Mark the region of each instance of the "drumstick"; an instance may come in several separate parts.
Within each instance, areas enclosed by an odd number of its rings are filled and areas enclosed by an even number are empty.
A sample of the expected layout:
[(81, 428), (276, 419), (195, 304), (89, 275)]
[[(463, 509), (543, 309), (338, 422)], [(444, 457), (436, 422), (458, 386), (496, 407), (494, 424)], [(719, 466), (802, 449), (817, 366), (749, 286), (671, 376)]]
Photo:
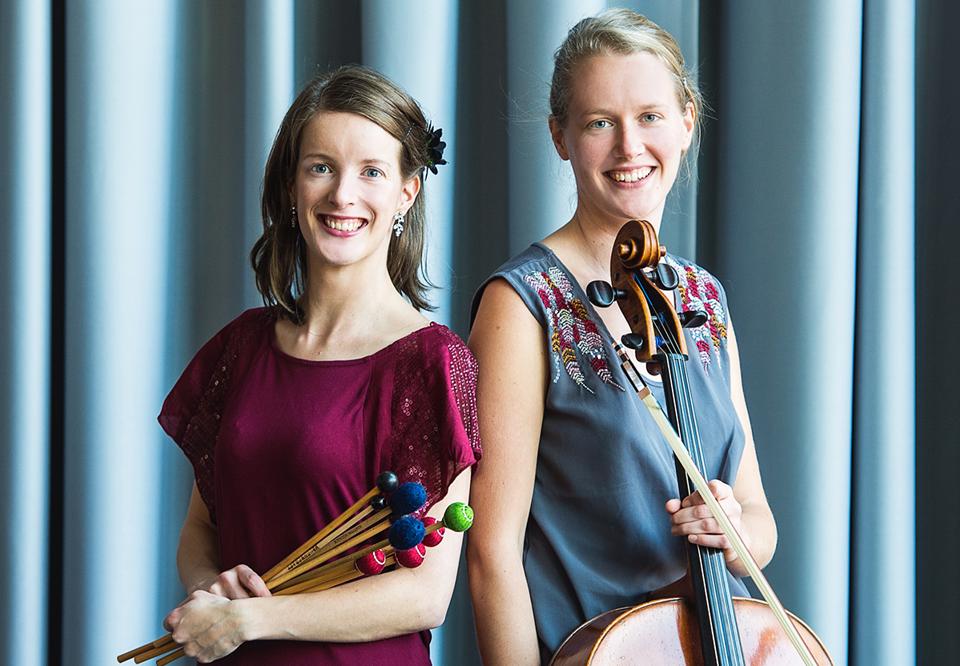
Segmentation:
[(387, 494), (397, 489), (398, 481), (396, 474), (390, 471), (385, 471), (377, 476), (375, 486), (344, 512), (319, 531), (302, 545), (263, 575), (263, 580), (269, 580), (275, 576), (314, 545), (351, 518), (353, 514), (361, 510), (379, 494)]
[(315, 543), (306, 550), (298, 549), (301, 553), (297, 558), (290, 562), (280, 571), (266, 581), (271, 590), (301, 573), (311, 569), (321, 562), (346, 549), (343, 544), (352, 543), (350, 547), (373, 536), (389, 526), (389, 517), (405, 515), (419, 510), (426, 501), (426, 491), (420, 482), (408, 482), (399, 486), (388, 499), (389, 508), (382, 509), (369, 518), (348, 528), (344, 526)]
[[(272, 590), (300, 575), (299, 581), (287, 587), (298, 592), (312, 585), (317, 578), (348, 563), (352, 563), (373, 551), (389, 547), (403, 549), (412, 547), (421, 542), (426, 530), (421, 521), (411, 516), (404, 516), (393, 523), (380, 525), (370, 531), (370, 536), (389, 528), (388, 538), (353, 553), (319, 566), (325, 560), (348, 549), (370, 537), (366, 533), (304, 564), (298, 572), (290, 572), (275, 578), (269, 585)], [(302, 576), (313, 569), (317, 569), (311, 576)]]
[[(383, 495), (392, 492), (398, 488), (398, 477), (391, 471), (385, 471), (377, 476), (374, 487), (350, 507), (267, 572), (261, 577), (266, 581), (272, 578), (295, 560), (308, 551), (318, 542), (345, 523), (349, 522), (356, 522), (353, 516), (359, 512), (363, 515), (369, 512), (370, 508), (368, 504), (376, 499), (378, 495)], [(153, 650), (161, 644), (169, 644), (172, 640), (169, 634), (118, 656), (117, 660), (121, 663)]]
[(280, 585), (300, 575), (317, 567), (321, 564), (388, 529), (392, 529), (388, 515), (392, 511), (394, 515), (416, 511), (423, 505), (426, 499), (426, 493), (422, 485), (416, 482), (402, 484), (391, 497), (391, 508), (382, 510), (350, 531), (351, 536), (345, 534), (334, 543), (329, 544), (321, 550), (316, 544), (267, 582), (269, 590), (277, 589)]
[(388, 539), (355, 553), (340, 558), (290, 580), (278, 588), (286, 594), (306, 591), (320, 579), (326, 580), (351, 571), (349, 565), (381, 547), (388, 556), (398, 551), (410, 550), (421, 542), (429, 546), (435, 546), (441, 542), (445, 527), (460, 532), (466, 531), (473, 523), (473, 509), (463, 502), (455, 502), (448, 506), (441, 521), (427, 516), (422, 522), (422, 536), (419, 532), (420, 521), (408, 517), (397, 522), (391, 529)]

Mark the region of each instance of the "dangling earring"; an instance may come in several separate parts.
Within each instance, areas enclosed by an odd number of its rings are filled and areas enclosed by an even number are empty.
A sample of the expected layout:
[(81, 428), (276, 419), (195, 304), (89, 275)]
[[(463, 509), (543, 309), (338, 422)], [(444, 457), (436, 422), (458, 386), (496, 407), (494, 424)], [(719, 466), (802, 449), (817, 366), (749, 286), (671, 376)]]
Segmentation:
[(401, 235), (404, 229), (405, 220), (404, 218), (404, 214), (398, 211), (393, 218), (394, 223), (393, 226), (394, 234), (397, 238)]
[(291, 206), (290, 212), (291, 216), (290, 226), (295, 229), (297, 226), (297, 212), (295, 206)]

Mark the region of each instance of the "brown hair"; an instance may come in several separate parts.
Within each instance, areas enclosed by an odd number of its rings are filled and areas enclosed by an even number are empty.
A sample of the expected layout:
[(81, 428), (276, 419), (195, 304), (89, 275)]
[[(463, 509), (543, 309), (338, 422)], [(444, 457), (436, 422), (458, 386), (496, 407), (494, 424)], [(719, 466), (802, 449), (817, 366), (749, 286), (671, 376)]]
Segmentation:
[[(291, 209), (294, 204), (290, 195), (296, 172), (302, 135), (307, 124), (320, 112), (331, 111), (354, 113), (374, 122), (402, 144), (400, 169), (404, 178), (421, 177), (431, 158), (427, 147), (431, 128), (417, 102), (392, 81), (372, 69), (357, 65), (348, 65), (314, 78), (301, 91), (285, 115), (272, 146), (265, 168), (261, 204), (263, 232), (252, 248), (250, 257), (256, 276), (256, 284), (265, 304), (275, 306), (287, 317), (296, 322), (302, 321), (303, 313), (300, 301), (305, 286), (307, 263), (306, 249), (300, 238), (299, 226), (291, 223)], [(398, 237), (391, 235), (387, 261), (388, 272), (395, 287), (417, 310), (432, 309), (426, 298), (427, 288), (431, 285), (425, 273), (423, 262), (425, 235), (425, 201), (422, 181), (421, 190), (405, 217), (404, 232)]]
[(561, 127), (566, 123), (573, 70), (582, 60), (595, 55), (627, 55), (640, 52), (647, 52), (656, 56), (664, 63), (674, 79), (680, 108), (685, 109), (688, 103), (693, 105), (694, 116), (698, 129), (703, 107), (702, 98), (685, 65), (681, 50), (672, 35), (644, 16), (629, 9), (620, 8), (604, 11), (596, 16), (583, 19), (570, 29), (566, 38), (554, 55), (554, 69), (550, 92), (550, 105), (551, 115)]

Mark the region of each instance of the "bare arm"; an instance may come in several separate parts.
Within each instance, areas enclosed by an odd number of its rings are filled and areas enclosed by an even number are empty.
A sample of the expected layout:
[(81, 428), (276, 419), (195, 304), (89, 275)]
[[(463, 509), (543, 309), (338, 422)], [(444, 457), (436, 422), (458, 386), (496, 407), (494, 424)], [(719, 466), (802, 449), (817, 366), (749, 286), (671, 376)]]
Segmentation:
[(543, 333), (539, 325), (510, 286), (502, 280), (494, 280), (485, 290), (469, 342), (480, 366), (478, 389), (478, 412), (484, 455), (473, 483), (471, 501), (476, 511), (476, 519), (468, 543), (467, 563), (481, 655), (488, 666), (538, 664), (540, 659), (532, 606), (522, 562), (523, 541), (532, 497), (546, 386), (547, 361), (541, 341)]
[[(730, 361), (731, 383), (731, 397), (745, 435), (745, 445), (739, 469), (734, 484), (734, 494), (742, 509), (741, 522), (750, 551), (761, 567), (769, 563), (776, 548), (777, 540), (777, 528), (763, 488), (751, 425), (743, 391), (738, 349), (732, 322), (728, 327), (728, 353)], [(736, 575), (745, 575), (746, 571), (741, 562), (735, 561), (729, 566)]]
[[(728, 356), (730, 360), (731, 386), (731, 399), (745, 435), (745, 444), (739, 468), (732, 488), (717, 480), (710, 481), (712, 492), (739, 532), (757, 563), (762, 567), (769, 563), (775, 550), (777, 541), (777, 528), (763, 489), (752, 431), (743, 391), (737, 343), (731, 322), (728, 326)], [(742, 576), (747, 574), (746, 568), (738, 558), (702, 500), (695, 494), (681, 500), (670, 499), (665, 507), (671, 515), (673, 534), (687, 535), (690, 541), (701, 545), (724, 549), (728, 567), (735, 575)]]
[(206, 506), (200, 496), (196, 485), (194, 483), (189, 503), (187, 514), (181, 531), (177, 556), (177, 566), (181, 581), (188, 594), (198, 589), (209, 590), (220, 572), (219, 561), (219, 553), (216, 529), (212, 523)]
[[(295, 595), (229, 599), (199, 591), (193, 593), (187, 603), (170, 612), (166, 621), (173, 629), (174, 640), (184, 645), (187, 656), (197, 656), (202, 661), (211, 661), (230, 653), (244, 641), (264, 639), (351, 642), (370, 641), (414, 632), (438, 626), (443, 622), (456, 579), (462, 535), (447, 529), (443, 542), (429, 552), (422, 565), (415, 569), (400, 569), (320, 592)], [(467, 500), (470, 484), (470, 469), (459, 475), (451, 485), (446, 496), (428, 512), (439, 520), (450, 502)]]

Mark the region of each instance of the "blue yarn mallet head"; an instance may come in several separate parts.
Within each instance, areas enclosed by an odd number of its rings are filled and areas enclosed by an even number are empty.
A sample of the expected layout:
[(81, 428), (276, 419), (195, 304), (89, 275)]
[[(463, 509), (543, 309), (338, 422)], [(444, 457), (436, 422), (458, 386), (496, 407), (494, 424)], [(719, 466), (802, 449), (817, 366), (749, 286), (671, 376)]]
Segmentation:
[(407, 482), (400, 485), (389, 497), (389, 502), (394, 516), (400, 516), (412, 513), (418, 510), (426, 503), (427, 495), (424, 486), (418, 482)]
[(388, 538), (391, 545), (397, 550), (406, 550), (413, 547), (422, 542), (425, 532), (425, 528), (422, 522), (418, 519), (411, 516), (404, 516), (393, 522), (388, 533)]

